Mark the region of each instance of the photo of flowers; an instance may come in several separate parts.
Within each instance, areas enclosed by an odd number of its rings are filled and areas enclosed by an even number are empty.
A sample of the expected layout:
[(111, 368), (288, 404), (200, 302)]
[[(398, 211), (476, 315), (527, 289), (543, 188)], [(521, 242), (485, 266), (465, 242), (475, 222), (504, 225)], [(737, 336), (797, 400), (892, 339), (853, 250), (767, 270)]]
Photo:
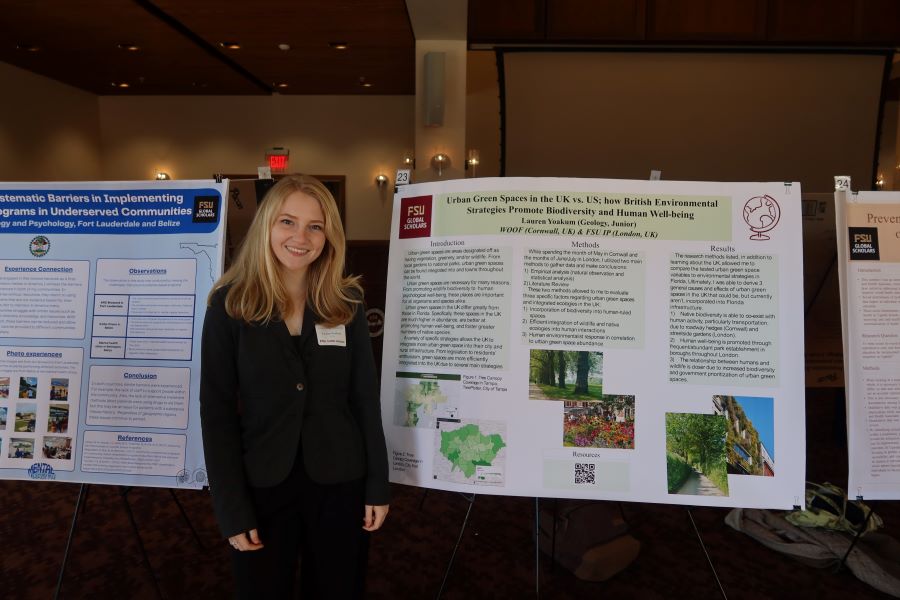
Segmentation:
[(564, 401), (563, 443), (564, 447), (579, 447), (625, 449), (634, 449), (635, 417), (635, 397), (631, 395), (607, 395), (598, 400), (582, 401)]

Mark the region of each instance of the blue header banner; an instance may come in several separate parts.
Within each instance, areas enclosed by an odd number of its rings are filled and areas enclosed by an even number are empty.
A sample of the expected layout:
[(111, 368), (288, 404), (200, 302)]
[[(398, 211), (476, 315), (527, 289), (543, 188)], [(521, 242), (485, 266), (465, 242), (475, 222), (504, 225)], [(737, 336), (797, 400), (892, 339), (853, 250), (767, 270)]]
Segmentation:
[(177, 188), (150, 188), (142, 189), (0, 189), (0, 233), (134, 234), (168, 234), (209, 233), (215, 231), (219, 225), (223, 208), (222, 196), (218, 190), (210, 188), (181, 189)]

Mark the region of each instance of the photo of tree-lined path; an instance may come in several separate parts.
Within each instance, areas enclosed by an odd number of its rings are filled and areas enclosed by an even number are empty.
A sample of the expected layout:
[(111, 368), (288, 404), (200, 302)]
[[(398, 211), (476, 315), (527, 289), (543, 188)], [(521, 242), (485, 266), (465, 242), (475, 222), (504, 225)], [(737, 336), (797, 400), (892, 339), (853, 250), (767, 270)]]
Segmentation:
[(530, 355), (529, 384), (529, 399), (569, 401), (582, 400), (600, 400), (603, 396), (602, 372), (603, 366), (603, 354), (597, 352), (553, 350), (531, 350)]
[(728, 480), (726, 464), (726, 444), (727, 422), (724, 415), (685, 413), (666, 413), (667, 487), (670, 494), (713, 496), (728, 496)]

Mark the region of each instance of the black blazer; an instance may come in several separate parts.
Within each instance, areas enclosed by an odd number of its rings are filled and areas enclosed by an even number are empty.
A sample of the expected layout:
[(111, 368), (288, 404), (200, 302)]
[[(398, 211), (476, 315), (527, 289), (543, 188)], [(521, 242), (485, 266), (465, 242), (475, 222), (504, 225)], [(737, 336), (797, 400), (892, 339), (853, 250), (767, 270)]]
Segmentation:
[(365, 477), (365, 504), (382, 505), (389, 502), (388, 463), (381, 418), (377, 377), (364, 309), (360, 303), (346, 330), (346, 346), (319, 346), (315, 325), (318, 317), (307, 308), (298, 342), (290, 334), (283, 320), (254, 325), (228, 317), (223, 306), (227, 288), (215, 293), (203, 323), (201, 367), (200, 404), (204, 451), (215, 513), (225, 538), (257, 527), (249, 487), (273, 487), (288, 476), (301, 441), (305, 470), (313, 481), (324, 484), (344, 482)]

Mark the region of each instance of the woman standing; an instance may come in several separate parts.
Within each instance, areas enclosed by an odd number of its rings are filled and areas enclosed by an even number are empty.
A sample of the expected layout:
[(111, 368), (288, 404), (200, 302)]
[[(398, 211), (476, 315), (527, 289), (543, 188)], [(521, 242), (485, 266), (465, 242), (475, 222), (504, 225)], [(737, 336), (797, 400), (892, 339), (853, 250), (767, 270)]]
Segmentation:
[(301, 558), (301, 584), (304, 598), (346, 598), (362, 596), (369, 532), (379, 529), (387, 514), (389, 493), (387, 457), (381, 421), (378, 384), (358, 278), (344, 276), (345, 239), (337, 207), (329, 191), (314, 177), (291, 175), (283, 178), (270, 190), (255, 217), (235, 261), (212, 289), (203, 329), (200, 404), (204, 449), (215, 513), (222, 532), (233, 548), (234, 569), (240, 598), (291, 598), (298, 554)]

